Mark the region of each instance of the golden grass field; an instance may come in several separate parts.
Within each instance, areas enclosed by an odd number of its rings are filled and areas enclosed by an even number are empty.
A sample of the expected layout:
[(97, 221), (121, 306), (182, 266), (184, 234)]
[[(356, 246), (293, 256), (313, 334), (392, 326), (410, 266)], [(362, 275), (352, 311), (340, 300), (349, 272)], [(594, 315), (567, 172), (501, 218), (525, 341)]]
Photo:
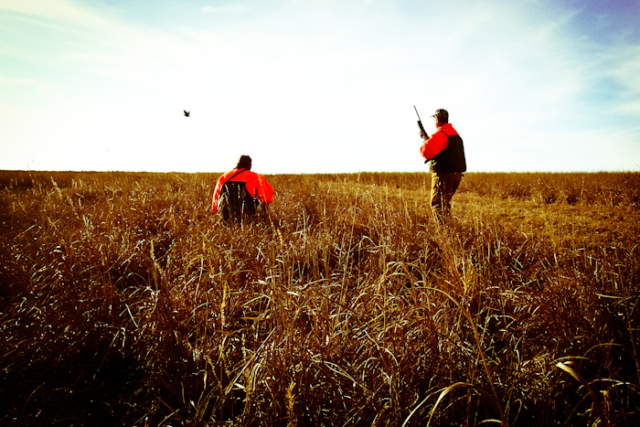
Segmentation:
[(4, 426), (427, 426), (640, 426), (640, 173), (468, 173), (453, 200), (453, 220), (449, 226), (436, 226), (428, 210), (429, 173), (380, 173), (266, 176), (277, 191), (267, 223), (228, 227), (211, 214), (210, 203), (217, 174), (89, 173), (6, 172), (0, 172), (0, 321), (3, 343), (0, 347), (0, 424)]

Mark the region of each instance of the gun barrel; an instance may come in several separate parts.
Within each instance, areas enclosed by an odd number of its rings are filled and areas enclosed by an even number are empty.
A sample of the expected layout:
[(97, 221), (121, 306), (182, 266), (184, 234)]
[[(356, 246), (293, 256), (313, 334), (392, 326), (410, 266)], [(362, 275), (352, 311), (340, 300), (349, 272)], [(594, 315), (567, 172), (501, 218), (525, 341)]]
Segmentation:
[(417, 121), (419, 128), (426, 138), (430, 138), (429, 137), (426, 131), (423, 126), (422, 122), (416, 107), (414, 106), (414, 110), (415, 110), (419, 120)]
[(417, 110), (416, 106), (414, 104), (414, 110), (415, 110), (419, 120), (421, 123), (421, 119)]

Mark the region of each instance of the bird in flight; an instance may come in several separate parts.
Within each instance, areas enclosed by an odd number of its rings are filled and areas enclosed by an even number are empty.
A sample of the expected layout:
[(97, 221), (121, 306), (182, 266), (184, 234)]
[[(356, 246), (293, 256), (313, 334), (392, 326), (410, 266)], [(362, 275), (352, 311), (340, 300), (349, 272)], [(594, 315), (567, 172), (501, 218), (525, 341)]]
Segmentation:
[(190, 111), (182, 110), (184, 111), (184, 115), (185, 117), (189, 117), (190, 115)]

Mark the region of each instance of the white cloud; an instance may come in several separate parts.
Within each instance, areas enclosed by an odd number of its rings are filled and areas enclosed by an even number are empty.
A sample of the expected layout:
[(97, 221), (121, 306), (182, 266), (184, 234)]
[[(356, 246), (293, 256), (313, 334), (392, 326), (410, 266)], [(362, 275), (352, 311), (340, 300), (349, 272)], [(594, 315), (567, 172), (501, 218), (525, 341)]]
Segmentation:
[(16, 14), (40, 19), (42, 24), (48, 21), (58, 22), (62, 22), (87, 28), (91, 28), (95, 30), (109, 28), (113, 26), (113, 19), (116, 18), (115, 10), (106, 8), (98, 11), (88, 7), (81, 6), (80, 3), (69, 0), (31, 0), (27, 1), (19, 0), (0, 0), (0, 10), (11, 12)]
[(226, 13), (230, 12), (235, 13), (242, 13), (247, 12), (250, 10), (247, 6), (241, 5), (236, 5), (232, 6), (203, 6), (199, 9), (205, 13)]
[(113, 64), (117, 62), (113, 58), (109, 58), (107, 55), (100, 53), (70, 53), (66, 55), (67, 59), (85, 61), (93, 63), (104, 64)]
[(7, 87), (12, 86), (18, 87), (23, 86), (35, 87), (41, 90), (48, 90), (54, 88), (55, 86), (54, 84), (43, 81), (27, 78), (12, 78), (0, 75), (0, 87), (3, 86)]
[(640, 46), (627, 46), (613, 53), (617, 59), (611, 73), (624, 88), (624, 94), (618, 105), (616, 106), (616, 110), (624, 114), (632, 114), (640, 121)]
[(36, 85), (37, 83), (36, 81), (32, 79), (18, 78), (11, 78), (5, 77), (0, 75), (0, 86), (19, 85)]

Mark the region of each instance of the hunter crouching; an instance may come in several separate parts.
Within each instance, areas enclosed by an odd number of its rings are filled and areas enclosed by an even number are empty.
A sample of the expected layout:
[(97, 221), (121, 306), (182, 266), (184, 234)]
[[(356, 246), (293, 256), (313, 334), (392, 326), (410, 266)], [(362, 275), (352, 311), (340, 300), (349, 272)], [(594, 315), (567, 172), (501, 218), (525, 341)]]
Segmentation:
[(251, 171), (252, 159), (247, 155), (242, 155), (234, 169), (220, 176), (215, 187), (212, 204), (213, 214), (221, 214), (225, 222), (241, 222), (249, 218), (254, 219), (258, 218), (266, 212), (267, 205), (273, 202), (273, 196), (274, 190), (267, 180), (261, 175)]

